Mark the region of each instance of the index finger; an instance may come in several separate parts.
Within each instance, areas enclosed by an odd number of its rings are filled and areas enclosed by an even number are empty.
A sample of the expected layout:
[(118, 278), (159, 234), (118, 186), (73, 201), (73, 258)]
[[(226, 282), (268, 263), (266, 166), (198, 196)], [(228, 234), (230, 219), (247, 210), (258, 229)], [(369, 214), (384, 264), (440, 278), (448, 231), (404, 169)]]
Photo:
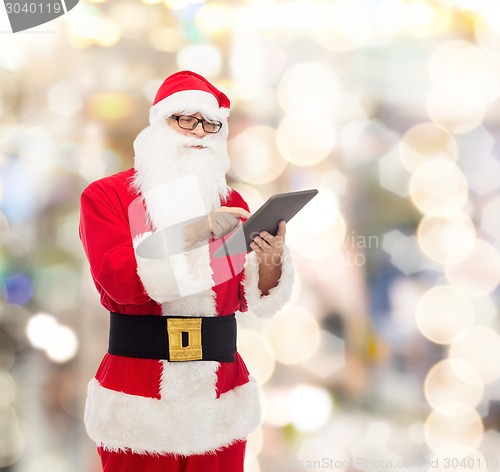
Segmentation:
[(284, 237), (286, 233), (286, 222), (283, 220), (282, 219), (279, 223), (278, 227), (278, 231), (276, 235), (277, 236)]
[(216, 210), (216, 211), (220, 211), (227, 212), (239, 217), (246, 219), (250, 218), (251, 214), (246, 210), (240, 207), (225, 207), (223, 206)]

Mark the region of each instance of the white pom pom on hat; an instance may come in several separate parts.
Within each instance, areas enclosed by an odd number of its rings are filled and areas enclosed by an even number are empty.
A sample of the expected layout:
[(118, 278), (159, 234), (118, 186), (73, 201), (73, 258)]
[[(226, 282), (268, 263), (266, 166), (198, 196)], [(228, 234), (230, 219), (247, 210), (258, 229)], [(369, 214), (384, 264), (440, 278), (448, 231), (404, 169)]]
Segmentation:
[(168, 76), (159, 88), (156, 95), (150, 110), (149, 119), (151, 124), (157, 123), (164, 120), (173, 114), (189, 112), (190, 113), (200, 112), (205, 118), (217, 120), (223, 123), (223, 127), (227, 128), (227, 123), (229, 115), (230, 102), (227, 96), (202, 76), (192, 71), (181, 71)]

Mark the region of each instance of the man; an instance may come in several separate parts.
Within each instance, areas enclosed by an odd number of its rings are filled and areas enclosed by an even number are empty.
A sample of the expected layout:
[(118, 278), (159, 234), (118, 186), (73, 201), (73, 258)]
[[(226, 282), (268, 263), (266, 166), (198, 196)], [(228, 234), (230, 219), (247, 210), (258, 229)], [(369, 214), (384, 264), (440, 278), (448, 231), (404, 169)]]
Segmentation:
[(260, 417), (257, 387), (236, 350), (236, 324), (233, 313), (249, 309), (259, 316), (269, 317), (281, 308), (290, 296), (293, 272), (284, 244), (286, 225), (281, 221), (277, 235), (262, 233), (254, 238), (250, 254), (215, 259), (213, 254), (226, 235), (249, 216), (247, 204), (238, 193), (227, 186), (225, 174), (229, 167), (227, 149), (229, 98), (201, 76), (187, 70), (169, 76), (160, 87), (150, 111), (150, 125), (136, 137), (134, 168), (94, 182), (83, 191), (81, 202), (80, 235), (103, 306), (110, 311), (110, 344), (95, 376), (89, 383), (84, 420), (89, 436), (96, 442), (104, 472), (179, 471), (242, 472), (247, 435), (259, 425)]

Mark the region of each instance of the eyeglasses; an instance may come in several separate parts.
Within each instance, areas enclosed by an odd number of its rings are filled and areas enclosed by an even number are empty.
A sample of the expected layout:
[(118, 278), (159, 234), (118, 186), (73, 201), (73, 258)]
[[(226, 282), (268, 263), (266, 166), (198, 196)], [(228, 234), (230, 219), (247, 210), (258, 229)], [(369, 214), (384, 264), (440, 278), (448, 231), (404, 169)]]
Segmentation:
[(207, 133), (215, 133), (219, 132), (222, 126), (222, 123), (218, 121), (209, 121), (204, 119), (200, 119), (193, 116), (183, 115), (172, 115), (169, 117), (177, 121), (179, 127), (183, 129), (190, 130), (194, 130), (198, 125), (198, 123), (201, 123), (204, 131)]

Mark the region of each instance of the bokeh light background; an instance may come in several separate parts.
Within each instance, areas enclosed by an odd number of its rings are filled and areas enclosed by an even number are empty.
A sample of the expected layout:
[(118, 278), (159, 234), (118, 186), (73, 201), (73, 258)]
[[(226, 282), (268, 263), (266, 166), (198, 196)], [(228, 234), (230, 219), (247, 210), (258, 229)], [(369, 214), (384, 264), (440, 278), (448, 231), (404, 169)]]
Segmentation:
[[(107, 314), (99, 303), (77, 235), (80, 191), (91, 181), (133, 165), (132, 140), (147, 123), (148, 109), (159, 84), (169, 73), (188, 68), (207, 76), (231, 97), (230, 148), (232, 163), (229, 179), (255, 209), (273, 193), (317, 187), (320, 195), (288, 225), (288, 239), (298, 273), (292, 303), (271, 321), (261, 321), (250, 313), (239, 316), (239, 348), (260, 385), (264, 410), (263, 426), (248, 439), (247, 472), (278, 472), (292, 470), (494, 470), (500, 466), (500, 324), (498, 315), (500, 271), (500, 102), (500, 2), (496, 0), (295, 0), (271, 1), (108, 0), (81, 3), (67, 15), (27, 32), (0, 35), (0, 259), (1, 281), (0, 340), (0, 470), (29, 472), (98, 471), (95, 448), (84, 432), (82, 417), (85, 389), (107, 347)], [(465, 463), (445, 463), (445, 458), (466, 459)], [(437, 469), (429, 461), (440, 459)]]

